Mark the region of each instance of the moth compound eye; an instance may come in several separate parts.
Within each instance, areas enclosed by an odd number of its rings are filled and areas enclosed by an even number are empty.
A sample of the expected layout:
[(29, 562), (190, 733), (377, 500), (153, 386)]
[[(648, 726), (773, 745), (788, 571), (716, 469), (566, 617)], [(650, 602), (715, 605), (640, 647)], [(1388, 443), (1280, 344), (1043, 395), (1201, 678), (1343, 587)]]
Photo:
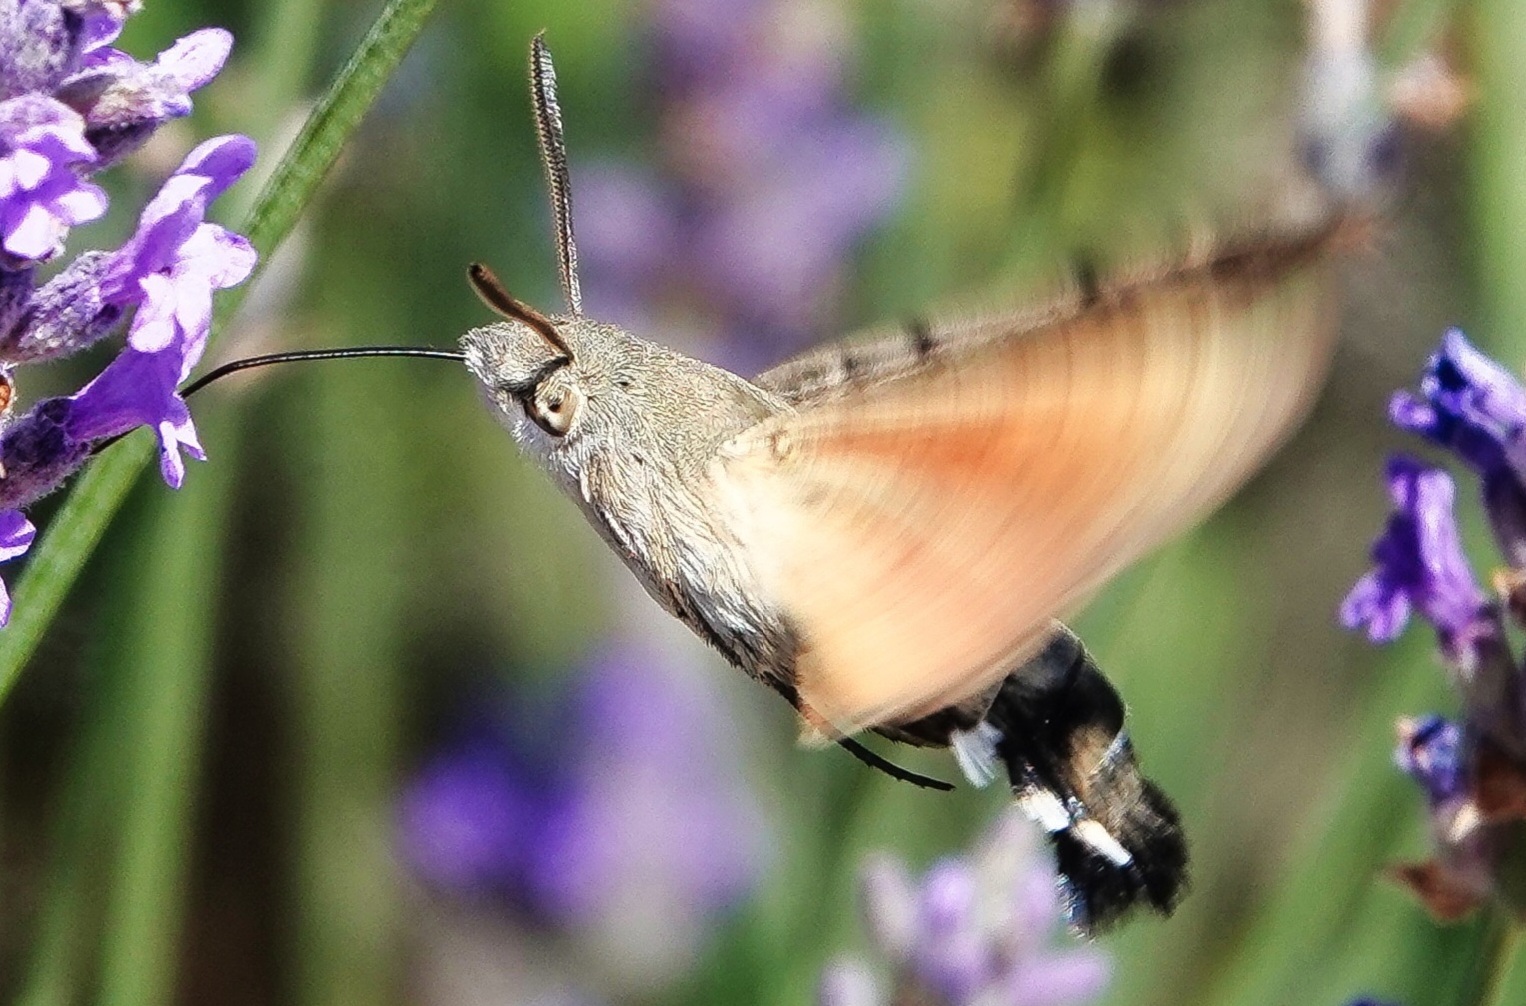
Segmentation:
[(582, 403), (583, 396), (576, 388), (556, 387), (538, 391), (527, 404), (527, 413), (533, 422), (548, 434), (558, 437), (564, 436), (570, 428)]

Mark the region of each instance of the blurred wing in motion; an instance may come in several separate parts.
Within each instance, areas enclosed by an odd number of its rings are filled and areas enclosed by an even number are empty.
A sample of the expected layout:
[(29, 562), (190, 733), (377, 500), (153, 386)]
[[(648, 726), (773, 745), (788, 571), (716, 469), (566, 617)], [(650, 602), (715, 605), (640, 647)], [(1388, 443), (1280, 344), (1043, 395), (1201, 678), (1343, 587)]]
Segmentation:
[(737, 531), (764, 584), (798, 636), (797, 683), (804, 705), (841, 731), (905, 720), (956, 702), (993, 684), (1043, 645), (1055, 617), (1075, 608), (1111, 574), (1205, 515), (1256, 469), (1302, 416), (1320, 386), (1335, 328), (1324, 259), (1334, 231), (1216, 251), (1184, 266), (1088, 288), (1029, 316), (997, 315), (827, 347), (768, 372), (757, 380), (798, 410), (763, 422), (726, 445), (714, 475), (737, 514)]

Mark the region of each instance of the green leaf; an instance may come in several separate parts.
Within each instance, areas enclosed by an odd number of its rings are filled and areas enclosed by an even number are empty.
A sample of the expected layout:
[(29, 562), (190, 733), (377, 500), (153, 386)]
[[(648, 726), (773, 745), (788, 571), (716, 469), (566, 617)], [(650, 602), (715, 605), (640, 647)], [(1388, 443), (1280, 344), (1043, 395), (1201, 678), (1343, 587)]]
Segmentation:
[[(214, 337), (236, 310), (266, 264), (300, 217), (351, 135), (422, 28), (436, 0), (391, 0), (308, 118), (306, 124), (267, 183), (240, 229), (261, 255), (255, 276), (220, 299), (214, 325)], [(0, 635), (0, 703), (4, 703), (20, 672), (35, 651), (52, 618), (135, 481), (154, 453), (147, 434), (135, 434), (91, 463), (68, 500), (54, 517), (15, 589), (15, 613), (11, 623)]]

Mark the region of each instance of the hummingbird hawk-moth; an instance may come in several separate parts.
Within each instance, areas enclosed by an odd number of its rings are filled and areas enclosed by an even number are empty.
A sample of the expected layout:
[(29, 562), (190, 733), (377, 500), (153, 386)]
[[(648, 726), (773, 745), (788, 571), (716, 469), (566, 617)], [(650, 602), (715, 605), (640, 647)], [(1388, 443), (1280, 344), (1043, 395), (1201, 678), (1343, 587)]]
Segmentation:
[(1180, 260), (1105, 279), (1090, 275), (1040, 305), (909, 324), (822, 347), (747, 380), (582, 314), (564, 137), (551, 56), (538, 35), (531, 47), (531, 95), (551, 201), (566, 314), (547, 316), (512, 297), (483, 265), (470, 267), (471, 285), (504, 320), (466, 333), (460, 352), (416, 347), (354, 347), (283, 352), (231, 361), (184, 387), (184, 397), (231, 373), (275, 363), (386, 355), (465, 360), (491, 408), (659, 602), (740, 669), (776, 691), (798, 711), (806, 739), (835, 742), (876, 768), (922, 785), (949, 788), (894, 766), (853, 739), (862, 730), (913, 746), (950, 748), (966, 778), (982, 786), (1004, 770), (1018, 806), (1050, 835), (1074, 926), (1093, 933), (1141, 902), (1169, 914), (1185, 889), (1188, 853), (1178, 814), (1167, 797), (1140, 772), (1125, 726), (1125, 704), (1078, 638), (1056, 618), (1074, 611), (1111, 575), (1207, 514), (1256, 470), (1304, 415), (1328, 363), (1335, 328), (1326, 260), (1343, 228), (1340, 217), (1243, 242), (1206, 246)]
[(1168, 913), (1183, 891), (1188, 855), (1176, 810), (1138, 768), (1124, 724), (1124, 703), (1077, 638), (1056, 619), (1074, 611), (1113, 573), (1208, 513), (1257, 469), (1305, 413), (1328, 360), (1333, 327), (1324, 261), (1334, 227), (1315, 227), (1208, 250), (1159, 268), (1080, 284), (1040, 307), (919, 323), (818, 349), (747, 380), (582, 314), (563, 129), (551, 56), (538, 35), (530, 52), (535, 119), (551, 195), (565, 312), (550, 317), (511, 297), (483, 266), (472, 267), (473, 286), (505, 320), (466, 333), (461, 348), (492, 409), (657, 600), (741, 670), (775, 690), (799, 712), (807, 735), (860, 748), (850, 737), (864, 730), (910, 745), (952, 748), (965, 775), (980, 783), (1004, 769), (1019, 805), (1051, 835), (1077, 927), (1093, 931), (1140, 901)]

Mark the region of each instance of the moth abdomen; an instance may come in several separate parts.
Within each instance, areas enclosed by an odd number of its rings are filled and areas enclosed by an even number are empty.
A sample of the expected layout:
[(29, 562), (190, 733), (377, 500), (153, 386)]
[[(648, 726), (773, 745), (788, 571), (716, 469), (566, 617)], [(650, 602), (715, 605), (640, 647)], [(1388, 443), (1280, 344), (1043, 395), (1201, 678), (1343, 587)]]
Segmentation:
[(1126, 707), (1076, 635), (1061, 626), (1042, 652), (1004, 679), (984, 719), (996, 731), (995, 752), (1007, 770), (1018, 805), (1049, 833), (1065, 885), (1072, 923), (1087, 933), (1104, 929), (1140, 902), (1165, 915), (1172, 911), (1186, 888), (1188, 853), (1178, 813), (1164, 793), (1141, 773), (1124, 725)]

